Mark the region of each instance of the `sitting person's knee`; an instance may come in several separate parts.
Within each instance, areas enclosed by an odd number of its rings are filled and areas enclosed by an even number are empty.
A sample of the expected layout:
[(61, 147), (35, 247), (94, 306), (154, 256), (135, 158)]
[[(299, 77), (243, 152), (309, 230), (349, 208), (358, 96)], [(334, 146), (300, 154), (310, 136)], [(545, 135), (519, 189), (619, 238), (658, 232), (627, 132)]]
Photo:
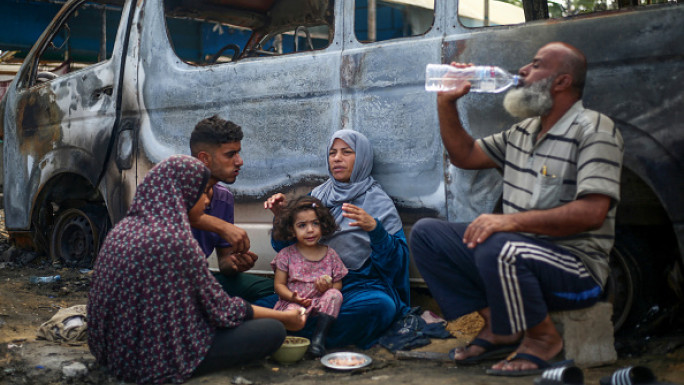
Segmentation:
[(394, 302), (388, 299), (390, 298), (384, 299), (378, 298), (378, 300), (374, 302), (373, 306), (368, 308), (368, 316), (378, 319), (381, 324), (385, 324), (389, 325), (393, 321), (395, 316), (397, 312), (397, 308)]
[(411, 249), (419, 248), (424, 247), (429, 240), (430, 234), (434, 228), (438, 225), (441, 220), (434, 218), (423, 218), (419, 220), (412, 226), (410, 234), (410, 241)]
[(421, 218), (412, 226), (411, 231), (412, 238), (415, 234), (420, 236), (424, 236), (431, 228), (437, 224), (443, 221), (436, 218)]
[(343, 296), (340, 290), (333, 288), (329, 289), (328, 289), (325, 294), (328, 298), (339, 301), (342, 301), (343, 297)]

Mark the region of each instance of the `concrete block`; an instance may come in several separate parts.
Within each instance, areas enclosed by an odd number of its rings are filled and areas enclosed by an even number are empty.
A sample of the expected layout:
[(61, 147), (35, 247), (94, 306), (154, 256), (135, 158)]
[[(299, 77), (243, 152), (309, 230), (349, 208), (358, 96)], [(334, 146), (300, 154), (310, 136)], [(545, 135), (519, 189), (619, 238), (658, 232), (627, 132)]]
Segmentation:
[(564, 354), (566, 359), (573, 359), (576, 365), (584, 367), (594, 367), (614, 363), (617, 359), (617, 353), (614, 346), (614, 328), (611, 320), (612, 314), (612, 304), (605, 302), (601, 302), (589, 308), (571, 311), (551, 312), (550, 316), (563, 339), (564, 345)]

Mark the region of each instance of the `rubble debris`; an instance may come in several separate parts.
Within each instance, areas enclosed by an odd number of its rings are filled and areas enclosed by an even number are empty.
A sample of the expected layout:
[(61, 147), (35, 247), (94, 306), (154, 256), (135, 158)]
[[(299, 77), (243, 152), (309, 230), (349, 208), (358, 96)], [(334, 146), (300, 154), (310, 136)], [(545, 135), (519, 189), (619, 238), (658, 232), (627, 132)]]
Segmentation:
[(79, 362), (74, 362), (62, 368), (63, 374), (67, 377), (80, 377), (84, 376), (88, 373), (88, 369), (83, 363)]
[(249, 385), (253, 383), (253, 382), (241, 376), (235, 376), (237, 377), (233, 377), (233, 378), (231, 381), (232, 384), (241, 385)]

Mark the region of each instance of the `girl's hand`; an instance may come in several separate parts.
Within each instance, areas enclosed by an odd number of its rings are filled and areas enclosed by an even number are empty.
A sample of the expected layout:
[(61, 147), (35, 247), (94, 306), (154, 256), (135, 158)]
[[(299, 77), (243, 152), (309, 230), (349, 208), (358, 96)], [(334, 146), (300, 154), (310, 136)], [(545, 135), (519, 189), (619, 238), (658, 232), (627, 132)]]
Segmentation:
[(305, 325), (307, 316), (298, 309), (294, 309), (292, 310), (288, 310), (281, 313), (284, 313), (284, 317), (281, 321), (287, 330), (292, 331), (297, 331), (302, 330)]
[(355, 221), (355, 222), (350, 223), (350, 226), (358, 226), (363, 230), (367, 232), (373, 231), (376, 228), (377, 224), (374, 218), (361, 208), (352, 204), (348, 203), (342, 204), (343, 216), (351, 219)]
[(297, 292), (293, 292), (292, 298), (291, 302), (294, 302), (304, 307), (308, 307), (311, 305), (312, 301), (311, 299), (305, 298), (300, 297), (298, 293)]
[(282, 208), (286, 206), (286, 196), (281, 193), (277, 193), (268, 198), (264, 203), (264, 209), (270, 209), (275, 216), (279, 214)]
[(314, 283), (317, 290), (321, 293), (323, 293), (333, 287), (332, 280), (332, 278), (326, 275), (319, 277)]

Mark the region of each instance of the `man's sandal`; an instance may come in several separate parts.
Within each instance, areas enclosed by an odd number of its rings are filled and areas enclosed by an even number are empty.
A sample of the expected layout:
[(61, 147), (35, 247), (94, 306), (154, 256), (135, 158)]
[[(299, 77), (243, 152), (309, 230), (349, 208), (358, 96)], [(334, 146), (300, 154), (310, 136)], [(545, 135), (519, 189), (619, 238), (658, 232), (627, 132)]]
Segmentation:
[(488, 369), (485, 374), (496, 376), (517, 377), (535, 375), (543, 372), (548, 369), (557, 368), (574, 365), (574, 360), (567, 360), (555, 362), (550, 362), (532, 354), (524, 353), (515, 353), (504, 360), (508, 362), (519, 360), (523, 360), (531, 362), (537, 365), (537, 368), (533, 369), (517, 370), (493, 369)]
[(665, 382), (661, 382), (657, 380), (650, 368), (643, 366), (633, 366), (631, 367), (627, 367), (616, 370), (611, 376), (602, 378), (600, 380), (600, 385), (675, 385)]
[[(476, 338), (464, 347), (460, 347), (450, 350), (449, 354), (449, 358), (458, 364), (469, 365), (474, 365), (487, 360), (495, 360), (503, 358), (510, 353), (514, 351), (519, 345), (519, 343), (503, 345), (498, 345), (480, 338)], [(485, 351), (478, 355), (468, 357), (462, 360), (455, 360), (454, 358), (457, 351), (461, 350), (466, 350), (471, 346), (478, 346), (483, 348)]]
[(534, 379), (534, 385), (584, 385), (584, 376), (582, 371), (578, 366), (571, 365), (557, 368), (551, 368), (544, 371), (539, 378)]

